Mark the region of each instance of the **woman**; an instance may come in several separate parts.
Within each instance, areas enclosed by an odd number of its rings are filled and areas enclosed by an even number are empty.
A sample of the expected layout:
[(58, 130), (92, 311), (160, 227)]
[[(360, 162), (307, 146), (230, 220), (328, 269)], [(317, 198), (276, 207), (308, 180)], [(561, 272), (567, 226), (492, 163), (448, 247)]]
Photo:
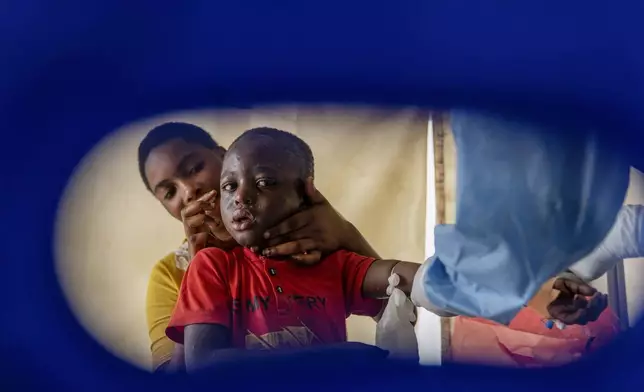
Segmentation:
[[(222, 225), (217, 195), (224, 149), (204, 130), (194, 125), (185, 123), (165, 123), (151, 130), (139, 145), (138, 160), (140, 175), (146, 187), (171, 215), (183, 223), (187, 240), (174, 252), (161, 259), (154, 267), (149, 282), (146, 303), (146, 311), (154, 371), (173, 371), (183, 369), (183, 347), (172, 342), (164, 334), (177, 299), (180, 285), (189, 262), (197, 251), (207, 246), (225, 248), (236, 245)], [(290, 256), (293, 262), (312, 264), (319, 261), (322, 254), (343, 248), (368, 256), (379, 257), (353, 225), (338, 214), (310, 181), (306, 190), (312, 202), (312, 206), (291, 216), (266, 233), (271, 246), (263, 251), (266, 256)]]

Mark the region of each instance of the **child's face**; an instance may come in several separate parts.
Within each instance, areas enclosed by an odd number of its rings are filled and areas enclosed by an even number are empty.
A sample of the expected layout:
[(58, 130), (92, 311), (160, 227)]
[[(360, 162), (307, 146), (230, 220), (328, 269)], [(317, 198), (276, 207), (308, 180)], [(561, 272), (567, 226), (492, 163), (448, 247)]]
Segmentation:
[(224, 159), (221, 178), (221, 211), (223, 223), (228, 231), (239, 244), (247, 247), (256, 246), (261, 248), (265, 245), (264, 232), (300, 208), (303, 202), (303, 182), (299, 175), (295, 162), (290, 154), (282, 152), (270, 138), (258, 137), (240, 141), (226, 155)]

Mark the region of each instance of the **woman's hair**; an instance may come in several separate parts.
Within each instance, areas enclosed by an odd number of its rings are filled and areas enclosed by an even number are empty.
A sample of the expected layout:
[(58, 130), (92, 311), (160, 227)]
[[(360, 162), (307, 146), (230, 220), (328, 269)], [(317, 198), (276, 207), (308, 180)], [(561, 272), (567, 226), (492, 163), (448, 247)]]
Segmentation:
[(195, 125), (181, 122), (168, 122), (155, 127), (149, 131), (140, 144), (138, 148), (138, 165), (141, 178), (147, 189), (151, 191), (149, 183), (145, 174), (145, 164), (151, 151), (155, 148), (173, 139), (181, 139), (188, 143), (199, 145), (209, 149), (216, 149), (220, 146), (207, 131)]

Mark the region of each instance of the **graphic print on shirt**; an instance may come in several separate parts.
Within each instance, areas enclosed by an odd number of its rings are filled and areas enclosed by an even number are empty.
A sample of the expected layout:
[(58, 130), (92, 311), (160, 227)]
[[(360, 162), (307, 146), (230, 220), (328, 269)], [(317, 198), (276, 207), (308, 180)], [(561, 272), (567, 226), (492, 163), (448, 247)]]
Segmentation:
[[(299, 348), (324, 343), (303, 320), (311, 319), (321, 321), (324, 325), (327, 297), (292, 294), (283, 296), (281, 306), (289, 315), (285, 321), (286, 325), (267, 332), (261, 328), (257, 331), (247, 324), (246, 334), (244, 338), (244, 345), (246, 349), (270, 350), (288, 348)], [(249, 298), (232, 300), (232, 313), (256, 315), (251, 317), (270, 318), (269, 314), (276, 310), (275, 296), (255, 295)]]
[[(253, 313), (259, 310), (263, 311), (267, 311), (271, 310), (274, 304), (270, 296), (262, 295), (255, 295), (250, 298), (244, 300), (236, 298), (232, 300), (232, 311), (235, 313), (242, 311)], [(286, 297), (286, 305), (289, 310), (301, 309), (311, 311), (322, 311), (326, 306), (327, 298), (319, 296), (287, 295)]]
[(280, 331), (266, 333), (260, 336), (248, 331), (249, 333), (245, 339), (245, 345), (246, 349), (259, 350), (271, 350), (276, 349), (305, 347), (322, 343), (318, 337), (307, 327), (305, 325), (301, 326), (293, 326), (285, 327)]

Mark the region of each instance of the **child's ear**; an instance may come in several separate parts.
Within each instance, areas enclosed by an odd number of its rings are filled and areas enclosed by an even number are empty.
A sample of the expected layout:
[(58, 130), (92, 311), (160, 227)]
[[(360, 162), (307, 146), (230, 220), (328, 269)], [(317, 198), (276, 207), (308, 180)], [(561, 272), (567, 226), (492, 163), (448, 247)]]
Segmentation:
[(317, 190), (315, 186), (313, 177), (307, 177), (305, 181), (305, 191), (308, 198), (311, 203), (313, 202), (315, 197), (317, 193)]

